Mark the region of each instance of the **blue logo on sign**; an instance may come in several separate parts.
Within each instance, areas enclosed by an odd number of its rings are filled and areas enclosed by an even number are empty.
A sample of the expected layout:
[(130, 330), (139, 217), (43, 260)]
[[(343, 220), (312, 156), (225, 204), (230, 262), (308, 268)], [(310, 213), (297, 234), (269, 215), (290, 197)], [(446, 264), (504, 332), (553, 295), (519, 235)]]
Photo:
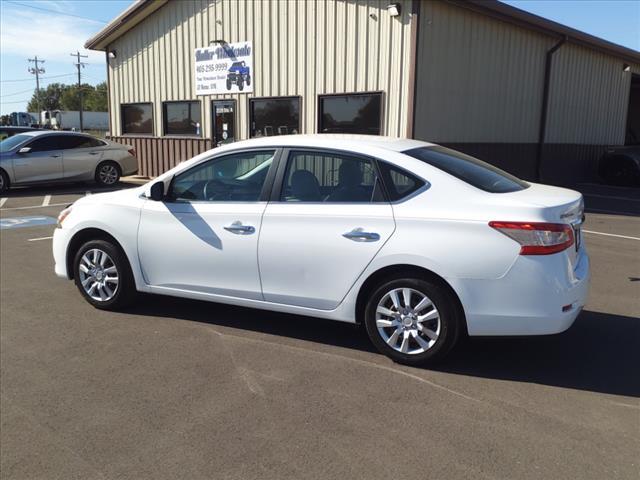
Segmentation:
[(29, 216), (25, 217), (9, 218), (4, 218), (0, 219), (0, 230), (7, 229), (13, 229), (18, 228), (31, 227), (54, 224), (56, 223), (56, 219), (51, 217), (43, 216)]

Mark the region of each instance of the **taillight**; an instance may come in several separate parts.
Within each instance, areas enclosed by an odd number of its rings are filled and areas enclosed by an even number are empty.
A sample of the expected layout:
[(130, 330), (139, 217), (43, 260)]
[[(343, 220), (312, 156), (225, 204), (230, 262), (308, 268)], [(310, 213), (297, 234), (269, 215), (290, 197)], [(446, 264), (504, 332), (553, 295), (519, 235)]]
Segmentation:
[(136, 153), (134, 148), (130, 148), (128, 151), (129, 154), (134, 157), (136, 156)]
[(519, 243), (521, 246), (520, 255), (546, 255), (560, 252), (570, 247), (574, 242), (574, 235), (572, 227), (566, 224), (547, 223), (535, 222), (519, 222), (491, 221), (488, 225)]

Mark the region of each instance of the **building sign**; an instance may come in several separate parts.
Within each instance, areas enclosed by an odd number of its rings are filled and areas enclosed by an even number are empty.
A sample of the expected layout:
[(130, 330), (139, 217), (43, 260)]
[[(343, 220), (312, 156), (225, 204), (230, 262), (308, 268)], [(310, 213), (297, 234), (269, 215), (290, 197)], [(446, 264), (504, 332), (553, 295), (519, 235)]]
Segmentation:
[(203, 95), (233, 93), (248, 93), (253, 92), (253, 55), (252, 42), (240, 42), (219, 44), (204, 48), (195, 49), (195, 83), (196, 95)]

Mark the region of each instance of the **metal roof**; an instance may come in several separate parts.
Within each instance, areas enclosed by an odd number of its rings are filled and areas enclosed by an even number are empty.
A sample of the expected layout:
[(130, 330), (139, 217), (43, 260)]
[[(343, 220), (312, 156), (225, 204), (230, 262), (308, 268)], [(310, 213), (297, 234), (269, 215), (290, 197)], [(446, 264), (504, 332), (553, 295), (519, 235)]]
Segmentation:
[[(500, 20), (526, 28), (536, 30), (549, 35), (560, 37), (566, 37), (567, 41), (578, 44), (633, 62), (640, 63), (640, 52), (605, 40), (600, 38), (524, 11), (496, 0), (444, 0), (451, 4), (476, 11)], [(170, 0), (137, 0), (133, 4), (85, 43), (85, 48), (89, 49), (106, 51), (108, 45), (168, 2)]]

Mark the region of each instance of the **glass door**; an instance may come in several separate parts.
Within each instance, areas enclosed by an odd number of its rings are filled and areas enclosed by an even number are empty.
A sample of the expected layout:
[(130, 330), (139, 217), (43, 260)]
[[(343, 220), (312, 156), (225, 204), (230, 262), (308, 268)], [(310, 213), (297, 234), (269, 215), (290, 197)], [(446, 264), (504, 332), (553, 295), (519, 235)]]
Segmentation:
[(236, 104), (235, 100), (216, 100), (212, 102), (213, 128), (212, 137), (215, 146), (219, 146), (236, 141), (235, 140), (235, 108)]

